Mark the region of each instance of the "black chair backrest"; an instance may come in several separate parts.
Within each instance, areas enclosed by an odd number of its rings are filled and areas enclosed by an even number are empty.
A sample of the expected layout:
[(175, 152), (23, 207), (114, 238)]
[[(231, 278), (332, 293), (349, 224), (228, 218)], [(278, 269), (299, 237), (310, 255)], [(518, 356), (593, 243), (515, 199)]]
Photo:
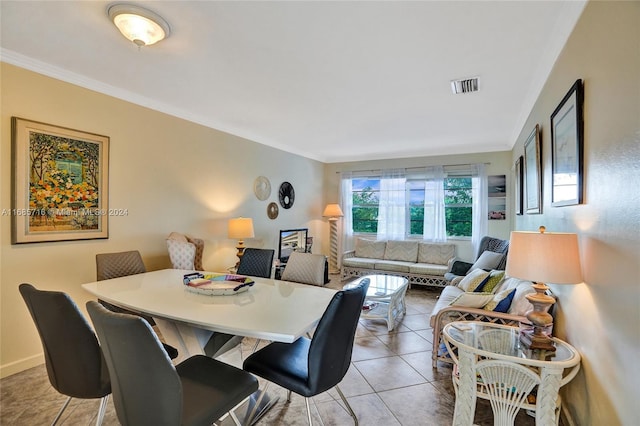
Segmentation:
[(270, 279), (273, 265), (274, 250), (270, 249), (246, 248), (244, 252), (237, 270), (237, 274), (253, 276), (266, 278)]
[(43, 347), (47, 371), (51, 385), (59, 392), (65, 395), (78, 398), (101, 398), (111, 392), (108, 370), (97, 339), (91, 327), (74, 302), (66, 293), (55, 291), (40, 291), (30, 284), (22, 283), (19, 289), (38, 331)]
[(182, 385), (178, 374), (159, 340), (148, 323), (141, 318), (136, 316), (111, 312), (95, 301), (89, 301), (86, 306), (95, 327), (111, 376), (114, 403), (118, 419), (122, 425), (177, 425), (181, 424), (182, 408)]
[(369, 279), (362, 279), (358, 286), (350, 289), (337, 292), (332, 299), (319, 322), (312, 339), (309, 350), (308, 370), (309, 374), (309, 387), (317, 394), (333, 387), (340, 382), (346, 373), (350, 364), (356, 329), (369, 284)]
[(99, 281), (147, 272), (139, 250), (114, 253), (110, 253), (96, 254), (97, 280)]
[(477, 255), (476, 260), (481, 256), (484, 251), (489, 251), (503, 254), (504, 255), (499, 263), (495, 269), (502, 270), (506, 270), (506, 265), (509, 246), (509, 240), (500, 239), (493, 237), (486, 236), (481, 239)]

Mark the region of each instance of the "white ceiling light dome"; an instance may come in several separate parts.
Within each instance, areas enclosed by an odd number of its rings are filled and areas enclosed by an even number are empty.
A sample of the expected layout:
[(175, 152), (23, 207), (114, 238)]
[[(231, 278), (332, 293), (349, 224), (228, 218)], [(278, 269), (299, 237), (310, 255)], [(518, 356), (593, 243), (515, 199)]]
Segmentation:
[(170, 35), (170, 28), (168, 23), (159, 15), (147, 9), (138, 6), (127, 4), (116, 4), (109, 7), (107, 11), (109, 17), (124, 36), (140, 47), (154, 44), (162, 40)]

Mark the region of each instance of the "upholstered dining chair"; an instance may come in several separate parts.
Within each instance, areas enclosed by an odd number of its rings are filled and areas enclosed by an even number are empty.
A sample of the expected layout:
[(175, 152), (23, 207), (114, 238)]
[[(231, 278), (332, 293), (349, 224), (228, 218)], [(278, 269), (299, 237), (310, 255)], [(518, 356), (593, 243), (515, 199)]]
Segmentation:
[[(365, 278), (354, 288), (337, 292), (333, 297), (320, 320), (312, 338), (301, 337), (292, 343), (273, 342), (248, 357), (243, 364), (243, 369), (267, 380), (261, 395), (264, 395), (270, 381), (289, 390), (287, 400), (290, 401), (291, 391), (304, 396), (307, 410), (309, 424), (312, 424), (309, 398), (335, 387), (357, 426), (358, 419), (338, 386), (339, 382), (343, 379), (350, 365), (355, 333), (370, 280)], [(250, 421), (254, 413), (250, 413)]]
[(273, 265), (274, 249), (246, 248), (240, 262), (236, 272), (237, 274), (253, 276), (257, 277), (270, 278), (271, 276)]
[(232, 410), (259, 388), (257, 379), (250, 374), (230, 365), (203, 355), (195, 355), (174, 366), (163, 350), (160, 341), (147, 322), (136, 316), (111, 312), (96, 302), (90, 301), (86, 306), (96, 329), (112, 380), (114, 406), (119, 421), (123, 426), (152, 425), (210, 425), (228, 413), (238, 425), (238, 420)]
[[(97, 281), (100, 281), (143, 273), (147, 271), (139, 251), (138, 250), (120, 252), (96, 254)], [(153, 326), (155, 322), (152, 317), (131, 311), (114, 305), (102, 300), (97, 300), (104, 306), (111, 311), (141, 316), (143, 318)], [(171, 358), (174, 359), (178, 356), (178, 350), (172, 346), (164, 344), (165, 349)]]
[(166, 239), (167, 247), (172, 265), (173, 269), (182, 269), (204, 271), (202, 261), (204, 249), (204, 240), (190, 237), (173, 231)]
[(106, 364), (97, 339), (91, 327), (69, 295), (62, 292), (37, 290), (32, 284), (23, 283), (18, 288), (25, 302), (39, 334), (42, 343), (49, 380), (54, 389), (68, 397), (52, 423), (55, 426), (73, 397), (87, 399), (102, 398), (95, 425), (101, 425), (105, 414), (108, 396), (111, 392), (111, 384)]
[(281, 277), (282, 281), (290, 281), (308, 284), (320, 285), (321, 286), (326, 283), (325, 276), (325, 270), (327, 262), (325, 255), (307, 253), (293, 252), (290, 256)]

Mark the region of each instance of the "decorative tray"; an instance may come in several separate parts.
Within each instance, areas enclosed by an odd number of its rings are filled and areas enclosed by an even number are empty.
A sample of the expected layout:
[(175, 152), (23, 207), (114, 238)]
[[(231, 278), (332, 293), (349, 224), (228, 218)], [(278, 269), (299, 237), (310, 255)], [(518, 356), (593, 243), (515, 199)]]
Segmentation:
[(238, 294), (246, 291), (255, 283), (252, 279), (246, 276), (230, 274), (212, 274), (192, 273), (184, 276), (183, 280), (186, 290), (194, 293), (212, 296), (224, 296)]

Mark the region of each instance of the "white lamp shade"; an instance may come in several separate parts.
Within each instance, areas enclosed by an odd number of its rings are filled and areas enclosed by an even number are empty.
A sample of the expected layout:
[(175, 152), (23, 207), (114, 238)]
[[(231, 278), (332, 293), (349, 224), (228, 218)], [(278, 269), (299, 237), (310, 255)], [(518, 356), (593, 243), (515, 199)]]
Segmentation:
[(511, 235), (506, 270), (506, 275), (517, 278), (542, 283), (565, 284), (577, 284), (583, 282), (577, 235), (570, 233), (550, 233), (513, 231)]
[(331, 217), (335, 218), (339, 217), (343, 217), (344, 215), (339, 205), (340, 204), (327, 204), (327, 205), (323, 213), (323, 217)]
[(234, 218), (229, 220), (228, 225), (228, 237), (234, 239), (254, 238), (254, 231), (253, 222), (251, 218), (246, 218), (240, 217), (238, 218)]

